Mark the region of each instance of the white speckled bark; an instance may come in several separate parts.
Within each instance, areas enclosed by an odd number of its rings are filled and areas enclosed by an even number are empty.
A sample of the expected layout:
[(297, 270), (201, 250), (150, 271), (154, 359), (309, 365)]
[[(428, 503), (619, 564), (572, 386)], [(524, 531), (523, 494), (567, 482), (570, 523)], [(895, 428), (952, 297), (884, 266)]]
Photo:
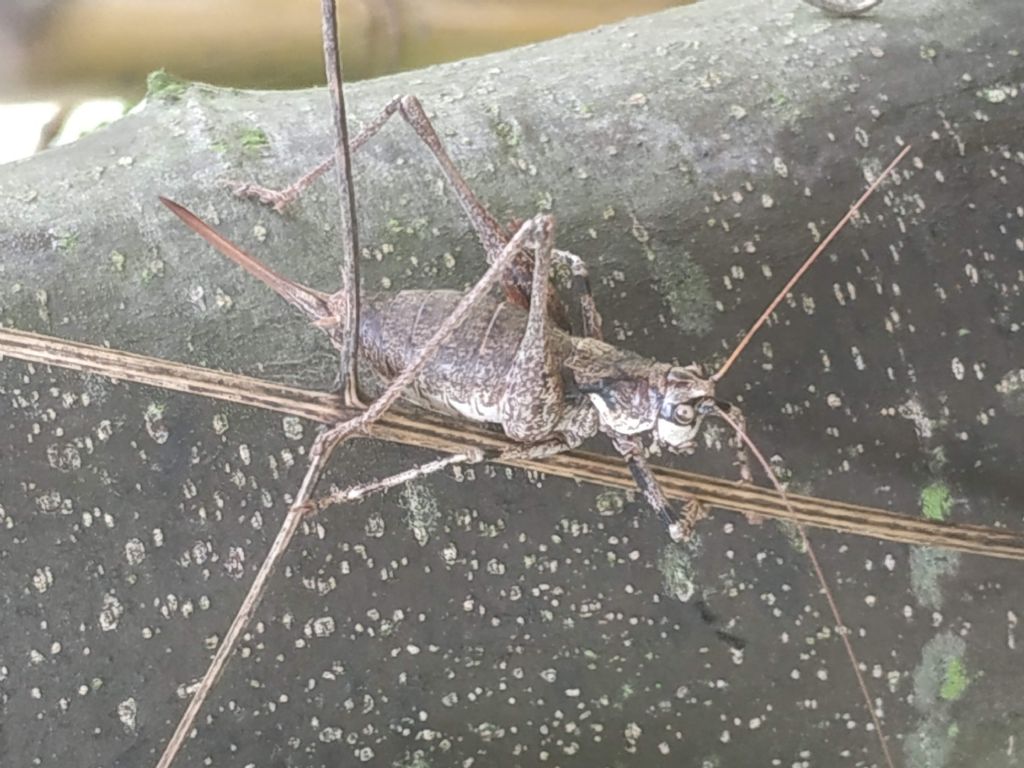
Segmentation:
[[(1020, 526), (1022, 288), (1024, 169), (1021, 106), (1023, 5), (1017, 0), (890, 0), (861, 20), (832, 19), (797, 1), (709, 2), (546, 44), (350, 87), (348, 99), (358, 120), (398, 92), (419, 94), (482, 198), (508, 219), (553, 210), (561, 244), (588, 258), (608, 338), (650, 356), (708, 361), (720, 355), (901, 142), (916, 144), (900, 178), (835, 245), (719, 389), (742, 403), (753, 433), (802, 491), (974, 522)], [(874, 765), (880, 760), (808, 566), (783, 532), (718, 515), (700, 525), (698, 548), (663, 557), (664, 534), (634, 499), (558, 481), (479, 468), (319, 520), (292, 554), (185, 759), (225, 766), (349, 764), (354, 756), (376, 765), (748, 765)], [(301, 475), (310, 427), (189, 398), (0, 361), (0, 765), (148, 765), (185, 704), (177, 692), (201, 672)], [(157, 193), (181, 199), (276, 267), (316, 287), (334, 285), (334, 192), (323, 185), (284, 217), (229, 198), (216, 182), (227, 177), (287, 183), (328, 151), (325, 93), (242, 93), (165, 84), (136, 114), (76, 144), (0, 170), (0, 323), (322, 387), (334, 367), (326, 346), (267, 291), (221, 261), (156, 204)], [(894, 545), (821, 536), (820, 545), (903, 765), (1007, 765), (1018, 759), (1020, 571), (1014, 564), (923, 556)], [(356, 160), (369, 287), (463, 286), (484, 268), (481, 252), (425, 153), (399, 124)], [(343, 456), (332, 480), (347, 485), (430, 457), (360, 441)], [(730, 474), (724, 433), (689, 467)]]

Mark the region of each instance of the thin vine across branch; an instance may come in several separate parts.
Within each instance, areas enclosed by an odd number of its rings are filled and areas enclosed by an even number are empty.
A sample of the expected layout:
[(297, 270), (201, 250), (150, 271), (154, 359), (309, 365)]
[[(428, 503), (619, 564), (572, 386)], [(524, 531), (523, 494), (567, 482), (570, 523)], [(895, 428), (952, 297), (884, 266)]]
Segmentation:
[[(938, 547), (995, 558), (1024, 560), (1024, 533), (996, 528), (943, 522), (907, 516), (877, 508), (810, 496), (788, 495), (789, 508), (774, 490), (665, 467), (654, 468), (668, 496), (674, 499), (696, 497), (709, 506), (894, 542)], [(358, 411), (344, 407), (336, 394), (292, 387), (257, 378), (203, 368), (12, 329), (0, 329), (0, 355), (24, 361), (53, 366), (269, 410), (328, 424), (353, 417)], [(493, 456), (516, 445), (502, 434), (466, 424), (458, 424), (424, 412), (395, 408), (367, 430), (372, 438), (451, 453), (477, 448)], [(613, 488), (632, 489), (634, 484), (628, 468), (615, 458), (589, 452), (573, 451), (539, 460), (502, 459), (503, 464)]]

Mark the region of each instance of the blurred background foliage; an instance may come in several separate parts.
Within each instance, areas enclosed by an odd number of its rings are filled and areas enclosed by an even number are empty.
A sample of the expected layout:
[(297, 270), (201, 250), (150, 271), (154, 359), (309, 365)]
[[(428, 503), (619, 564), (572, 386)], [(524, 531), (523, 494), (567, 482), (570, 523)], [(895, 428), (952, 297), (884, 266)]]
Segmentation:
[[(0, 0), (0, 162), (20, 157), (48, 144), (66, 142), (98, 123), (113, 119), (143, 95), (146, 74), (160, 67), (181, 78), (246, 88), (296, 88), (322, 83), (319, 0)], [(550, 38), (683, 3), (679, 0), (338, 0), (346, 78), (354, 80), (461, 58)]]

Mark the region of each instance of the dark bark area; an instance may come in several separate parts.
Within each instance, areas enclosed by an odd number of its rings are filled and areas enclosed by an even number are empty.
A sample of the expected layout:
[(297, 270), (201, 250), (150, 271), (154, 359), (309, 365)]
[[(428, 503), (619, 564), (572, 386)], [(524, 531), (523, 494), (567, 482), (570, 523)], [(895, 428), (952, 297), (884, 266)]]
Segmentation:
[[(507, 220), (550, 208), (559, 220), (559, 244), (587, 258), (610, 338), (652, 357), (718, 360), (850, 202), (906, 141), (916, 147), (898, 176), (814, 268), (721, 387), (747, 410), (752, 433), (800, 491), (987, 525), (1020, 526), (1024, 383), (1019, 340), (1024, 249), (1021, 6), (1018, 0), (891, 0), (863, 19), (835, 19), (797, 3), (745, 0), (684, 8), (537, 46), (349, 87), (348, 101), (360, 122), (395, 93), (417, 93), (482, 198)], [(704, 523), (694, 547), (670, 548), (652, 517), (626, 495), (481, 466), (322, 517), (293, 551), (240, 658), (228, 672), (186, 759), (226, 765), (335, 764), (366, 756), (371, 764), (604, 765), (873, 765), (881, 759), (810, 569), (785, 530), (720, 515)], [(0, 764), (149, 765), (185, 705), (175, 692), (201, 673), (301, 476), (311, 427), (188, 397), (0, 361)], [(188, 233), (155, 201), (160, 193), (185, 203), (280, 270), (319, 288), (336, 284), (335, 191), (322, 183), (284, 216), (232, 198), (218, 184), (225, 177), (285, 185), (330, 151), (325, 92), (233, 92), (159, 81), (136, 113), (79, 143), (0, 169), (0, 323), (310, 386), (329, 386), (335, 362), (317, 333)], [(901, 765), (1016, 765), (1020, 723), (1019, 566), (824, 534), (817, 538)], [(482, 254), (426, 152), (398, 123), (355, 158), (367, 289), (467, 285), (482, 269)], [(342, 483), (399, 469), (423, 454), (362, 441), (344, 451), (332, 480)], [(720, 435), (687, 466), (724, 475), (732, 471)]]

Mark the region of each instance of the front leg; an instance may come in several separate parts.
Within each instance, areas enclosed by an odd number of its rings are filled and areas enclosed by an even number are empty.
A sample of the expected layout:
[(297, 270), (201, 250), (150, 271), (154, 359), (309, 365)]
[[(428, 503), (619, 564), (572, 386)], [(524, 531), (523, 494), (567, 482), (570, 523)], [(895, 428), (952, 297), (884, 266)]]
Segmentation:
[(690, 540), (697, 522), (706, 515), (706, 507), (696, 497), (692, 497), (685, 503), (682, 518), (676, 519), (662, 488), (648, 465), (641, 441), (638, 437), (612, 434), (611, 438), (616, 449), (625, 459), (638, 488), (651, 508), (658, 514), (673, 541), (679, 542)]

